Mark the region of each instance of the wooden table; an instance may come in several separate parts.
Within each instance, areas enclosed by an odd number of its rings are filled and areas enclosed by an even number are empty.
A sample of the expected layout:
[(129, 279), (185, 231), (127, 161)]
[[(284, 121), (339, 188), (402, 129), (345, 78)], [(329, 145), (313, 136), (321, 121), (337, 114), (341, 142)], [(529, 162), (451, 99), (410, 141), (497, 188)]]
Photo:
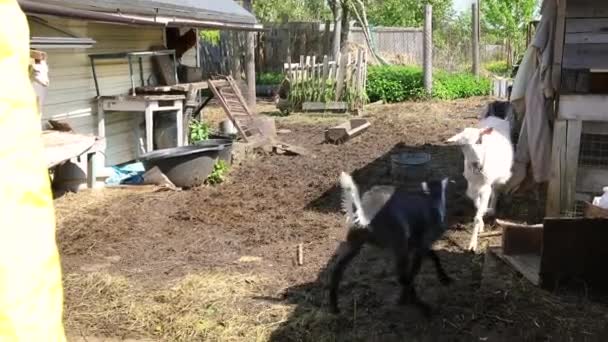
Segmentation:
[(126, 112), (145, 112), (146, 137), (146, 152), (150, 152), (154, 150), (153, 143), (153, 123), (154, 113), (165, 111), (176, 111), (177, 146), (184, 146), (183, 107), (183, 101), (186, 97), (183, 95), (173, 94), (171, 95), (141, 95), (133, 96), (129, 95), (113, 96), (102, 96), (98, 97), (98, 133), (100, 137), (105, 138), (105, 112), (113, 111)]
[(83, 155), (87, 155), (87, 184), (88, 188), (93, 188), (96, 180), (97, 171), (96, 168), (96, 156), (97, 152), (105, 150), (105, 139), (92, 136), (77, 134), (69, 132), (64, 132), (49, 130), (42, 131), (42, 137), (44, 148), (44, 156), (48, 168), (51, 168), (73, 158)]

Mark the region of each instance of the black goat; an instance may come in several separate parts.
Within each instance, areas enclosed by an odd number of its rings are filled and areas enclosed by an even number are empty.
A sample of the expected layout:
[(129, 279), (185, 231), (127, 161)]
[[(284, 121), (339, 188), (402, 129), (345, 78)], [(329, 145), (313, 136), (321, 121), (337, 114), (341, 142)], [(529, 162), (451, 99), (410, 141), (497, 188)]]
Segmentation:
[(351, 176), (343, 172), (339, 178), (343, 191), (343, 206), (346, 211), (349, 229), (344, 248), (339, 254), (330, 278), (330, 308), (334, 313), (338, 313), (338, 289), (344, 270), (349, 263), (360, 251), (363, 245), (367, 244), (392, 251), (396, 259), (397, 272), (402, 289), (399, 304), (414, 304), (428, 317), (432, 309), (418, 297), (414, 287), (413, 281), (420, 269), (423, 258), (429, 257), (433, 260), (439, 280), (444, 286), (452, 282), (442, 266), (439, 257), (431, 248), (433, 243), (440, 238), (447, 229), (446, 218), (446, 192), (448, 177), (440, 181), (421, 182), (422, 191), (414, 193), (402, 191), (392, 186), (374, 186), (360, 198), (358, 188)]

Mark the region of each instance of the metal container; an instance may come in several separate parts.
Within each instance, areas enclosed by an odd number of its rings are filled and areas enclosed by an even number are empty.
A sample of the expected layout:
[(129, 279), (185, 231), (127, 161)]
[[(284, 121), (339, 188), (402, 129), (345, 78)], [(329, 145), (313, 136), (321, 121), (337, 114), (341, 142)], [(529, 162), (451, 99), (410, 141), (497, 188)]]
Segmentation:
[(236, 135), (238, 132), (232, 121), (229, 119), (227, 119), (220, 122), (219, 126), (221, 134), (229, 136)]
[(207, 140), (203, 141), (196, 145), (179, 147), (159, 150), (144, 154), (140, 158), (146, 170), (148, 170), (156, 166), (178, 187), (189, 188), (198, 186), (203, 184), (212, 171), (217, 160), (220, 159), (230, 162), (231, 157), (232, 142), (225, 144)]
[(391, 155), (391, 174), (395, 180), (409, 179), (414, 180), (422, 180), (427, 177), (428, 169), (428, 163), (431, 158), (430, 154), (423, 152), (402, 152)]

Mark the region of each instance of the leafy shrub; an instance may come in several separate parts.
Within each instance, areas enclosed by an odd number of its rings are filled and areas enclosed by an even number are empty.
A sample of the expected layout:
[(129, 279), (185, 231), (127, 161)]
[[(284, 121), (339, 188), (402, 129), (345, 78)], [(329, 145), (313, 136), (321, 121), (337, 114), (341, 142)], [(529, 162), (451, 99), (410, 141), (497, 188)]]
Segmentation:
[(202, 41), (208, 43), (213, 46), (218, 46), (221, 38), (219, 30), (201, 30), (200, 32), (199, 30), (200, 39), (201, 37)]
[(370, 66), (368, 69), (368, 76), (366, 90), (370, 102), (375, 102), (381, 100), (388, 102), (401, 102), (407, 100), (421, 99), (424, 95), (423, 80), (423, 74), (421, 69), (416, 67), (400, 66)]
[(491, 83), (489, 79), (482, 77), (477, 78), (471, 74), (467, 73), (461, 73), (451, 74), (443, 72), (439, 72), (434, 76), (433, 89), (433, 97), (444, 100), (450, 100), (462, 98), (466, 98), (476, 96), (483, 96), (489, 94), (491, 87)]
[(256, 74), (256, 84), (261, 85), (277, 85), (281, 83), (284, 77), (282, 73), (274, 72), (271, 72), (267, 73), (262, 73)]
[(484, 68), (489, 72), (495, 75), (500, 76), (507, 76), (511, 73), (507, 65), (507, 61), (493, 61), (495, 62), (490, 62), (485, 65)]
[[(367, 93), (369, 100), (373, 102), (380, 100), (387, 102), (400, 102), (408, 100), (420, 100), (426, 97), (423, 84), (423, 72), (421, 68), (408, 66), (370, 66), (368, 70)], [(462, 73), (451, 74), (440, 71), (434, 73), (433, 88), (432, 98), (448, 100), (467, 97), (488, 95), (492, 85), (488, 79), (481, 77), (477, 80), (472, 74)]]
[(212, 173), (207, 177), (207, 183), (213, 185), (219, 184), (221, 183), (225, 180), (225, 176), (229, 169), (228, 163), (227, 165), (224, 160), (217, 160), (217, 161), (214, 165)]
[(189, 129), (190, 133), (189, 136), (191, 142), (195, 142), (209, 139), (210, 132), (210, 128), (207, 123), (192, 119), (189, 124)]

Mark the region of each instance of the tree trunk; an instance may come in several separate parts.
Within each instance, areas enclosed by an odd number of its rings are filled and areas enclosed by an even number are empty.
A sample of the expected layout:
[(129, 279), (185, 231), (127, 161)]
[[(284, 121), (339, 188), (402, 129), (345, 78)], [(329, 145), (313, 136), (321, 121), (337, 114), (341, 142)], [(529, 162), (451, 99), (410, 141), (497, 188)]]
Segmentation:
[(347, 2), (343, 2), (342, 5), (342, 13), (341, 28), (340, 47), (341, 51), (347, 44), (349, 37), (350, 32), (349, 7)]
[(341, 1), (335, 0), (334, 11), (334, 31), (332, 49), (332, 55), (333, 59), (337, 61), (339, 57), (340, 47), (341, 29), (342, 15), (342, 10)]

